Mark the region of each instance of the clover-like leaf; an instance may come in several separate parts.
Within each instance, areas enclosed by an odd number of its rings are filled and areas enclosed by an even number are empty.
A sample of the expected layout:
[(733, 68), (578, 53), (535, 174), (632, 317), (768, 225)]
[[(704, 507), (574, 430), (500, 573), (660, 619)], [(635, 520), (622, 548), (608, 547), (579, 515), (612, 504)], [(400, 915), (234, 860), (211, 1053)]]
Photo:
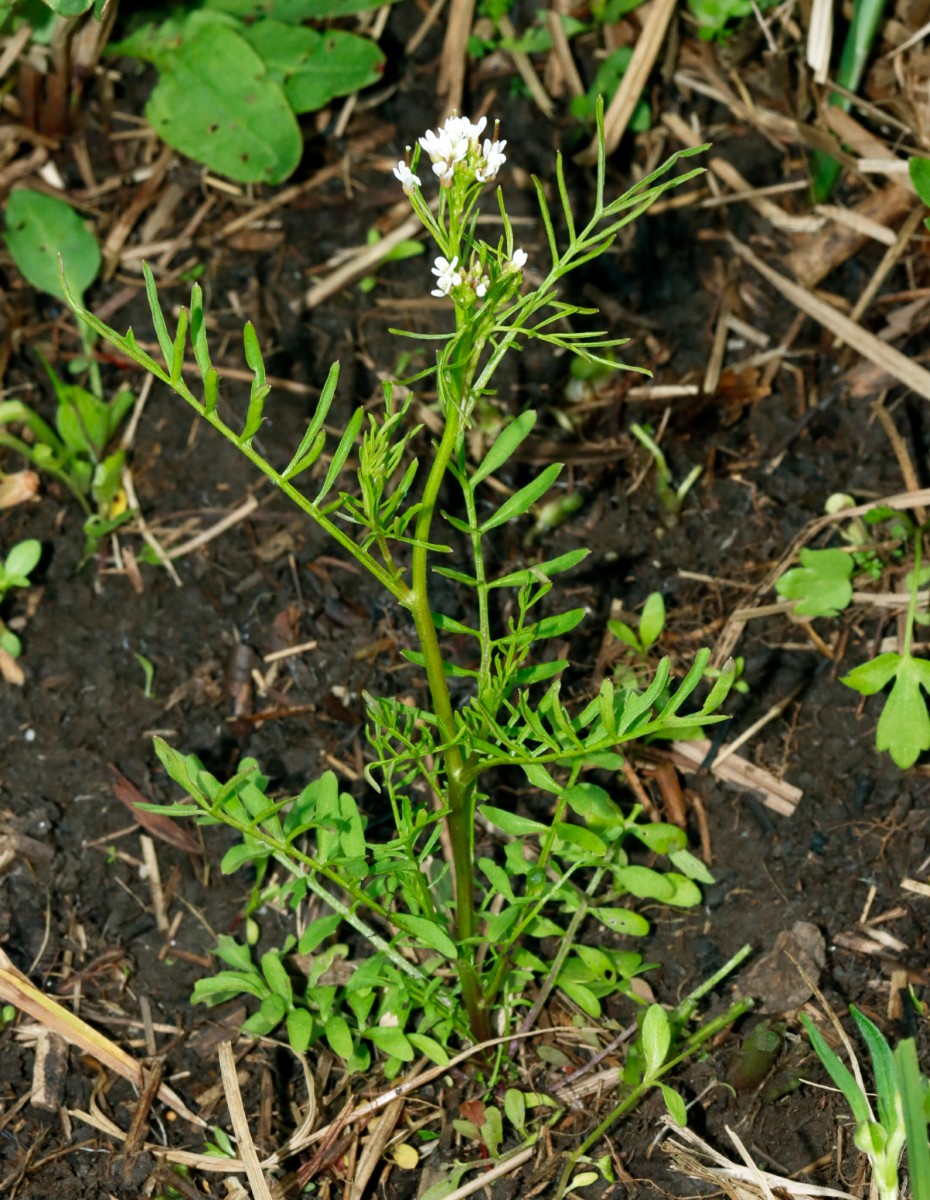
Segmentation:
[(894, 763), (903, 769), (911, 767), (922, 752), (930, 748), (930, 716), (922, 689), (930, 692), (930, 663), (904, 655), (898, 664), (892, 689), (885, 703), (876, 733), (876, 748), (881, 751), (888, 750)]

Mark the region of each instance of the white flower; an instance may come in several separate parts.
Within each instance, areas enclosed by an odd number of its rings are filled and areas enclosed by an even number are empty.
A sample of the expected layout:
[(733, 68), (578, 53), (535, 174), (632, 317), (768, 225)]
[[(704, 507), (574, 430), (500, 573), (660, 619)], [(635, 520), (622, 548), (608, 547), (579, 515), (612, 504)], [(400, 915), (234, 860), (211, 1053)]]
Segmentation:
[(431, 295), (438, 297), (448, 296), (453, 287), (458, 287), (462, 282), (462, 276), (456, 269), (458, 262), (458, 257), (454, 257), (451, 263), (441, 256), (436, 258), (432, 273), (437, 276), (437, 287), (431, 291)]
[(400, 160), (393, 170), (393, 174), (401, 183), (405, 192), (409, 193), (415, 186), (420, 186), (421, 182), (418, 176), (413, 173), (406, 161)]
[(434, 172), (445, 185), (451, 181), (456, 166), (465, 160), (470, 150), (478, 145), (478, 140), (486, 125), (486, 118), (482, 117), (476, 124), (463, 117), (453, 116), (448, 118), (437, 134), (430, 130), (418, 140), (431, 160)]
[(526, 252), (521, 247), (513, 251), (513, 255), (508, 265), (510, 269), (516, 270), (520, 270), (525, 266), (528, 257)]
[(483, 277), (474, 284), (475, 295), (479, 298), (484, 298), (487, 293), (489, 282), (488, 277)]
[(503, 150), (507, 143), (506, 140), (492, 142), (490, 139), (485, 139), (483, 146), (483, 162), (476, 170), (476, 178), (479, 182), (484, 183), (494, 179), (506, 160)]

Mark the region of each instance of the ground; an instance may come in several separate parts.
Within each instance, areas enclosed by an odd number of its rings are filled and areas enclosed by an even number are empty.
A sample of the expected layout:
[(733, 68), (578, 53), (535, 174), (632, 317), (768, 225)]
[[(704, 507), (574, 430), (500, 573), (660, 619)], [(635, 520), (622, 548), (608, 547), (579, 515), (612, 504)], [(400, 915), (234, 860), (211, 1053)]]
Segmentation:
[[(361, 690), (418, 689), (417, 672), (399, 657), (412, 634), (404, 619), (226, 445), (156, 384), (142, 411), (129, 456), (140, 509), (153, 533), (202, 533), (253, 496), (258, 505), (175, 561), (177, 581), (157, 567), (115, 568), (110, 541), (81, 569), (82, 515), (63, 487), (45, 478), (35, 500), (0, 512), (0, 547), (38, 537), (44, 552), (34, 588), (10, 598), (4, 612), (21, 632), (23, 685), (0, 684), (0, 815), (7, 854), (0, 882), (0, 945), (16, 969), (137, 1057), (163, 1055), (164, 1078), (207, 1122), (229, 1128), (216, 1055), (218, 1013), (189, 1003), (220, 932), (240, 932), (249, 879), (218, 871), (228, 836), (208, 828), (196, 854), (155, 839), (168, 930), (159, 922), (135, 813), (119, 797), (121, 776), (160, 803), (176, 795), (151, 748), (156, 733), (222, 774), (253, 754), (283, 791), (332, 766), (369, 813)], [(814, 255), (815, 232), (789, 225), (810, 212), (804, 190), (774, 196), (785, 223), (734, 199), (732, 179), (717, 174), (639, 221), (605, 257), (571, 282), (571, 298), (600, 306), (629, 363), (652, 370), (651, 382), (629, 373), (578, 403), (567, 398), (568, 362), (528, 352), (510, 370), (498, 399), (505, 412), (532, 404), (542, 415), (510, 486), (553, 459), (567, 463), (565, 490), (583, 503), (559, 528), (501, 546), (504, 563), (587, 545), (593, 554), (563, 585), (589, 615), (568, 646), (568, 687), (580, 698), (611, 663), (603, 631), (612, 612), (635, 613), (652, 590), (664, 592), (669, 620), (659, 648), (680, 663), (733, 628), (734, 610), (778, 599), (757, 590), (834, 491), (873, 501), (913, 486), (872, 407), (880, 393), (922, 478), (928, 440), (924, 401), (891, 376), (870, 387), (856, 345), (845, 349), (733, 251), (733, 237), (781, 271), (790, 252)], [(783, 610), (748, 622), (736, 646), (750, 690), (730, 700), (726, 743), (769, 716), (737, 753), (767, 774), (756, 791), (731, 786), (707, 770), (675, 777), (691, 797), (687, 829), (715, 875), (700, 908), (674, 913), (646, 906), (653, 930), (643, 949), (655, 998), (674, 1005), (748, 942), (757, 961), (800, 922), (817, 927), (823, 950), (808, 963), (827, 1001), (842, 1014), (854, 1002), (893, 1038), (926, 1030), (902, 989), (927, 999), (928, 897), (901, 884), (926, 877), (930, 847), (926, 767), (901, 771), (873, 747), (879, 697), (863, 703), (838, 677), (873, 653), (892, 611), (861, 604), (835, 621), (795, 624)], [(404, 348), (388, 327), (442, 328), (443, 304), (425, 298), (426, 258), (382, 265), (370, 293), (351, 282), (316, 308), (303, 304), (309, 283), (327, 277), (333, 253), (363, 244), (370, 226), (395, 224), (400, 191), (389, 170), (408, 143), (443, 114), (434, 90), (442, 20), (409, 58), (397, 53), (418, 21), (404, 4), (391, 14), (382, 43), (398, 66), (338, 138), (324, 118), (306, 123), (306, 152), (290, 202), (227, 236), (229, 223), (277, 193), (217, 186), (192, 162), (173, 154), (149, 207), (173, 188), (174, 208), (157, 232), (166, 308), (186, 303), (190, 286), (178, 276), (200, 264), (216, 363), (241, 369), (239, 328), (250, 317), (263, 336), (269, 374), (292, 385), (276, 391), (260, 441), (273, 462), (288, 459), (331, 361), (343, 363), (333, 427), (356, 401), (372, 399)], [(782, 960), (771, 969), (734, 975), (704, 1002), (709, 1016), (749, 989), (783, 1034), (773, 1080), (740, 1077), (741, 1050), (755, 1016), (675, 1076), (695, 1131), (732, 1158), (731, 1128), (763, 1168), (847, 1191), (859, 1169), (841, 1100), (797, 1079), (824, 1079), (795, 1018), (810, 995)], [(72, 1048), (51, 1112), (31, 1104), (37, 1023), (25, 1015), (0, 1031), (0, 1193), (21, 1199), (158, 1195), (169, 1179), (153, 1154), (131, 1154), (86, 1119), (93, 1112), (129, 1131), (138, 1102), (132, 1088)], [(735, 79), (786, 119), (798, 115), (778, 88), (804, 47), (788, 41), (769, 54), (758, 33), (721, 51), (697, 44), (685, 22), (647, 90), (655, 124), (610, 155), (609, 189), (680, 146), (662, 114), (695, 124), (713, 159), (736, 168), (754, 189), (805, 176), (800, 143), (725, 100)], [(163, 152), (137, 121), (151, 79), (119, 60), (88, 87), (72, 127), (50, 143), (48, 158), (103, 240), (140, 191), (132, 171)], [(532, 270), (545, 245), (528, 173), (551, 180), (554, 150), (565, 150), (569, 188), (581, 212), (592, 202), (591, 171), (573, 162), (578, 127), (562, 106), (550, 121), (501, 77), (473, 63), (466, 105), (500, 118), (514, 170), (504, 184)], [(37, 347), (62, 371), (80, 349), (73, 321), (61, 305), (28, 289), (6, 255), (4, 393), (52, 414)], [(281, 1047), (237, 1042), (244, 1105), (262, 1155), (288, 1138), (307, 1097), (299, 1067)], [(618, 1180), (605, 1195), (692, 1194), (702, 1186), (656, 1146), (662, 1103), (653, 1095), (604, 1139)], [(143, 214), (89, 302), (113, 324), (152, 341), (139, 275)], [(427, 1170), (457, 1154), (448, 1122), (479, 1085), (466, 1069), (415, 1092), (399, 1126), (431, 1114), (442, 1141)], [(897, 306), (926, 294), (926, 240), (914, 229), (861, 326), (878, 332)], [(675, 480), (703, 467), (674, 524), (664, 522), (647, 458), (628, 433), (632, 421), (658, 428)], [(385, 1087), (381, 1079), (346, 1081), (326, 1052), (314, 1062), (321, 1125)], [(888, 249), (870, 240), (823, 280), (824, 296), (848, 313)], [(571, 1149), (610, 1103), (605, 1096), (569, 1111), (551, 1136), (550, 1154)], [(495, 1185), (494, 1196), (554, 1194), (542, 1154)], [(201, 1134), (157, 1104), (147, 1139), (200, 1151)], [(379, 1163), (369, 1194), (413, 1196), (431, 1176)], [(319, 1167), (319, 1194), (340, 1194), (358, 1148), (346, 1141)], [(646, 749), (631, 758), (631, 774), (659, 813), (670, 803)], [(316, 650), (287, 659), (263, 694), (264, 655), (313, 640)], [(561, 1076), (528, 1048), (525, 1067), (537, 1088), (553, 1090)], [(221, 1195), (220, 1178), (195, 1169), (180, 1185), (190, 1195)], [(285, 935), (288, 916), (270, 910), (259, 915), (263, 946)], [(790, 815), (767, 806), (778, 780), (801, 791)], [(107, 384), (142, 380), (102, 347)], [(605, 1031), (628, 1024), (633, 1009), (621, 999), (606, 1005)], [(847, 175), (836, 202), (851, 209), (867, 185)], [(571, 1024), (573, 1007), (557, 994), (547, 1008), (550, 1023)], [(77, 161), (89, 148), (96, 182), (116, 185), (93, 193)], [(921, 345), (918, 319), (895, 344), (916, 356)], [(130, 525), (117, 536), (138, 557), (144, 544)], [(190, 238), (182, 232), (207, 197), (211, 208)], [(220, 403), (241, 409), (244, 394), (230, 381)], [(902, 591), (901, 571), (888, 571), (882, 588)], [(155, 665), (150, 695), (137, 655)], [(4, 472), (23, 466), (12, 452), (0, 451)], [(143, 130), (135, 140), (107, 136), (128, 127)], [(611, 783), (631, 803), (630, 778)]]

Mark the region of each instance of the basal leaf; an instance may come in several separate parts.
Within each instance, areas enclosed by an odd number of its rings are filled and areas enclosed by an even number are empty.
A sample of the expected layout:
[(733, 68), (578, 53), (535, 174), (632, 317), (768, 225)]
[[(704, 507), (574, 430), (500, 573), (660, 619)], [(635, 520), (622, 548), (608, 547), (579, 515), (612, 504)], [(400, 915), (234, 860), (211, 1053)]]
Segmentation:
[(902, 657), (895, 652), (887, 652), (858, 666), (839, 680), (863, 695), (872, 695), (883, 689), (895, 675)]
[(158, 134), (173, 148), (222, 175), (240, 182), (279, 184), (292, 173), (300, 161), (303, 146), (299, 126), (281, 85), (272, 78), (262, 59), (238, 32), (216, 22), (183, 39), (178, 49), (161, 61), (161, 74), (146, 107), (146, 117)]
[(59, 276), (59, 255), (72, 291), (79, 300), (94, 281), (100, 269), (101, 255), (97, 242), (80, 215), (64, 200), (25, 188), (12, 191), (6, 204), (4, 216), (6, 227), (3, 239), (20, 272), (33, 287), (59, 299), (62, 294)]
[(668, 1053), (671, 1041), (671, 1033), (666, 1012), (660, 1004), (652, 1004), (647, 1010), (641, 1028), (641, 1039), (645, 1063), (644, 1072), (645, 1078), (654, 1078), (664, 1063)]

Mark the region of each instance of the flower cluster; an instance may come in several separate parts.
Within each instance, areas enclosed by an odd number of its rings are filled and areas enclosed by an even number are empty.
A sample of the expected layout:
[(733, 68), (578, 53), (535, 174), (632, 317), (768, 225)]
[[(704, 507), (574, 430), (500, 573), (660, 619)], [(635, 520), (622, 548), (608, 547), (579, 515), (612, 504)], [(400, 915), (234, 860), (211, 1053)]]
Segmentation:
[[(483, 184), (493, 181), (506, 161), (504, 150), (507, 141), (487, 138), (481, 143), (481, 136), (487, 124), (487, 118), (483, 117), (474, 123), (462, 116), (450, 116), (437, 133), (430, 129), (418, 142), (431, 161), (433, 171), (443, 187), (450, 187), (457, 176), (467, 183), (476, 182)], [(401, 159), (394, 168), (393, 173), (408, 194), (421, 184), (419, 177), (414, 174), (407, 161)]]
[[(435, 297), (448, 297), (454, 289), (462, 289), (455, 298), (461, 303), (467, 303), (474, 299), (484, 299), (491, 285), (491, 278), (485, 271), (481, 261), (476, 255), (467, 271), (464, 271), (457, 256), (450, 261), (441, 256), (436, 258), (431, 271), (436, 277), (436, 285), (430, 293)], [(514, 250), (512, 258), (502, 263), (496, 276), (520, 273), (527, 262), (527, 253), (519, 248)]]

